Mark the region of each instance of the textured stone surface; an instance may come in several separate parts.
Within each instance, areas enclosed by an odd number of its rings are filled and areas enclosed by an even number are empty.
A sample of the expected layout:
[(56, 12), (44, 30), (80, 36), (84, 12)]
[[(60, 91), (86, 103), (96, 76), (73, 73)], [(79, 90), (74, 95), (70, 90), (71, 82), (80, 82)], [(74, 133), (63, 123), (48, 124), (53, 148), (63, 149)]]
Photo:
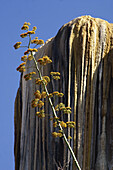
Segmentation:
[[(96, 19), (89, 16), (83, 16), (77, 18), (62, 26), (55, 37), (49, 40), (40, 48), (36, 58), (42, 57), (44, 55), (48, 55), (52, 60), (54, 62), (47, 67), (45, 66), (43, 71), (45, 75), (48, 75), (50, 71), (59, 71), (61, 74), (61, 80), (55, 83), (53, 82), (48, 86), (50, 93), (54, 90), (58, 90), (64, 93), (65, 97), (63, 101), (66, 105), (72, 107), (72, 115), (64, 116), (64, 120), (74, 120), (76, 123), (76, 129), (66, 132), (74, 137), (71, 141), (71, 145), (73, 148), (77, 158), (83, 170), (113, 170), (113, 24), (111, 24), (106, 21), (96, 18)], [(35, 116), (36, 109), (31, 108), (31, 100), (34, 98), (33, 93), (38, 88), (34, 85), (34, 81), (25, 81), (22, 75), (15, 103), (15, 170), (56, 170), (57, 168), (56, 164), (61, 164), (64, 169), (74, 170), (77, 168), (73, 163), (63, 139), (53, 139), (50, 132), (53, 132), (52, 122), (49, 121), (50, 117), (48, 116), (42, 120)], [(28, 62), (27, 65), (31, 67), (27, 72), (34, 70), (34, 66), (33, 62)], [(51, 109), (46, 102), (45, 108), (48, 114), (51, 114)], [(68, 167), (65, 166), (67, 162)]]

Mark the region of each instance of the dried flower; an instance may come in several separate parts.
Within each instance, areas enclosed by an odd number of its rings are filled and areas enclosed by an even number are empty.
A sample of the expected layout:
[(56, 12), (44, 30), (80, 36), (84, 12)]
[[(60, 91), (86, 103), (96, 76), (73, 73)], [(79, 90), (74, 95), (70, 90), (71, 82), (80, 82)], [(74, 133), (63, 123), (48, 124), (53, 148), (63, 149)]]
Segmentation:
[(60, 94), (59, 93), (58, 91), (55, 91), (51, 94), (56, 95)]
[(53, 76), (60, 76), (60, 73), (58, 72), (51, 72), (49, 73)]
[(44, 44), (44, 42), (41, 38), (40, 41), (39, 39), (37, 44), (40, 45)]
[(66, 108), (64, 107), (60, 107), (61, 112), (62, 111), (66, 110)]
[(33, 74), (36, 74), (36, 72), (31, 72), (27, 74), (24, 76), (24, 77), (26, 81), (29, 80), (31, 80)]
[(40, 118), (44, 118), (45, 116), (44, 109), (43, 109), (41, 110), (39, 111), (41, 112), (36, 112), (36, 115)]
[(31, 54), (28, 55), (28, 60), (31, 61), (33, 59), (33, 55)]
[(27, 34), (35, 34), (35, 31), (28, 31)]
[(24, 25), (27, 25), (27, 22), (24, 22)]
[(71, 110), (71, 107), (67, 107), (65, 108)]
[(20, 47), (21, 43), (22, 42), (17, 42), (14, 46), (15, 49), (18, 49)]
[(21, 29), (24, 30), (28, 30), (29, 28), (29, 26), (24, 24)]
[(45, 105), (44, 104), (40, 99), (37, 105), (40, 109), (41, 107)]
[(46, 79), (43, 79), (42, 82), (42, 84), (45, 84), (47, 86), (48, 83)]
[(23, 33), (19, 35), (21, 36), (19, 37), (23, 38), (27, 37), (28, 34), (27, 33)]
[(39, 51), (35, 48), (33, 48), (32, 50), (33, 52), (37, 52)]
[(59, 103), (59, 108), (64, 107), (66, 106), (62, 103)]
[(24, 77), (26, 81), (31, 80), (31, 76), (28, 74), (27, 73)]
[(61, 126), (66, 128), (67, 126), (67, 124), (65, 122), (61, 121), (60, 124)]
[(21, 61), (25, 61), (23, 62), (27, 61), (27, 55), (25, 55), (21, 57)]
[(29, 21), (27, 24), (27, 25), (31, 25)]
[(72, 139), (72, 137), (70, 136), (68, 136), (68, 139)]
[(43, 56), (43, 58), (38, 59), (38, 61), (41, 65), (45, 65), (52, 62), (52, 60), (47, 56)]
[(32, 30), (32, 31), (36, 31), (37, 27), (35, 25)]
[(43, 58), (39, 58), (37, 62), (42, 63), (43, 62)]
[(59, 111), (59, 105), (56, 105), (55, 107), (55, 111)]
[(39, 85), (41, 85), (43, 80), (42, 80), (39, 78), (37, 78), (35, 83)]
[(62, 111), (64, 112), (62, 113), (67, 114), (71, 114), (72, 112), (72, 111), (67, 109)]
[(29, 53), (30, 52), (26, 51), (25, 50), (24, 55), (29, 54)]
[(52, 136), (56, 138), (57, 136), (58, 138), (57, 132), (53, 132), (52, 135)]
[(38, 106), (38, 101), (40, 100), (36, 98), (32, 101), (31, 105), (33, 109), (34, 108)]
[(29, 75), (37, 74), (36, 73), (36, 72), (30, 72)]
[(54, 132), (53, 131), (52, 136), (56, 138), (57, 137), (62, 137), (64, 135), (61, 133)]
[(51, 92), (48, 96), (49, 98), (53, 97), (53, 94)]
[(62, 137), (64, 135), (61, 133), (57, 133), (58, 138), (59, 137)]
[(49, 60), (49, 57), (47, 56), (43, 56), (43, 60), (45, 61)]
[(65, 95), (63, 93), (59, 93), (58, 96), (59, 97), (63, 97)]
[(53, 76), (53, 79), (57, 80), (61, 78), (58, 76)]
[(47, 96), (47, 94), (44, 90), (41, 95), (41, 98), (46, 98)]
[(35, 98), (40, 99), (41, 99), (41, 95), (39, 90), (38, 90), (34, 93), (35, 97)]
[(25, 67), (26, 62), (22, 63), (19, 65), (19, 68), (18, 66), (16, 70), (20, 72), (24, 72), (26, 70)]
[(47, 81), (48, 84), (50, 82), (50, 78), (47, 76), (43, 76), (42, 79)]
[(31, 52), (34, 50), (32, 48), (27, 48), (29, 49), (26, 51)]
[(67, 127), (74, 128), (75, 128), (75, 122), (74, 121), (70, 121), (65, 123), (69, 126)]

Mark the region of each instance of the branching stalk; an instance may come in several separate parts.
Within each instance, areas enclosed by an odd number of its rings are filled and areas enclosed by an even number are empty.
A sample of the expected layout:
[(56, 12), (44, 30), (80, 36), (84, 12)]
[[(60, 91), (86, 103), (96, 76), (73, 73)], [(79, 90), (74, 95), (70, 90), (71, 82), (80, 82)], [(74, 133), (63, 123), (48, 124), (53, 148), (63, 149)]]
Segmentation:
[[(80, 166), (77, 160), (72, 148), (71, 149), (70, 143), (69, 143), (67, 138), (61, 125), (60, 124), (59, 120), (56, 120), (58, 124), (59, 129), (63, 132), (62, 133), (65, 143), (66, 141), (67, 146), (70, 151), (76, 165), (79, 170), (81, 170)], [(32, 54), (35, 65), (37, 70), (39, 74), (40, 79), (43, 80), (42, 77), (41, 73), (38, 66), (37, 62), (33, 54)], [(56, 113), (55, 108), (52, 102), (51, 98), (47, 98), (49, 99), (49, 102), (51, 106), (53, 113), (54, 117), (58, 117)], [(45, 90), (47, 94), (48, 97), (49, 95), (49, 93), (47, 88), (44, 82), (43, 81), (43, 85)]]

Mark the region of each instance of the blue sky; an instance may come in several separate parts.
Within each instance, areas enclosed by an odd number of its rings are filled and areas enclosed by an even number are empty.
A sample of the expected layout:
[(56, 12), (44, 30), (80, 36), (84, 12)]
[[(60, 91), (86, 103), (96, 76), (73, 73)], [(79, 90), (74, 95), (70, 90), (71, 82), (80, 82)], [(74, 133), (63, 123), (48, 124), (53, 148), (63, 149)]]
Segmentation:
[(45, 41), (50, 38), (56, 35), (57, 32), (62, 25), (79, 16), (86, 15), (91, 15), (92, 17), (96, 17), (104, 19), (113, 24), (113, 0), (77, 0), (79, 1), (73, 0), (18, 0), (20, 1), (14, 0), (1, 0), (0, 7), (0, 40), (1, 38), (0, 45), (0, 51), (1, 55), (0, 56), (1, 60), (0, 69), (1, 74), (0, 93), (1, 97), (0, 98), (0, 170), (14, 170), (14, 154), (13, 150), (14, 146), (14, 101), (16, 96), (16, 92), (18, 88), (20, 75), (16, 70), (17, 67), (20, 63), (20, 58), (23, 54), (23, 50), (13, 50), (13, 46), (17, 41), (21, 41), (20, 34), (22, 33), (20, 29), (24, 22), (30, 22), (33, 26), (37, 26), (37, 36)]

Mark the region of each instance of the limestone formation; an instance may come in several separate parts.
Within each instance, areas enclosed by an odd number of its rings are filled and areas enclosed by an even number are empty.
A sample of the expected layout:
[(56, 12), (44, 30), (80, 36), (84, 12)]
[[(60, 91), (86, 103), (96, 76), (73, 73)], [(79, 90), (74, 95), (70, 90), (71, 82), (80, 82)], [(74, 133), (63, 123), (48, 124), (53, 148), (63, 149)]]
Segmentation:
[[(73, 138), (70, 142), (80, 165), (83, 170), (113, 170), (113, 24), (108, 23), (107, 21), (89, 16), (83, 16), (77, 18), (62, 26), (55, 37), (49, 40), (41, 47), (36, 55), (37, 59), (47, 54), (52, 60), (53, 62), (41, 71), (48, 76), (50, 71), (59, 71), (61, 74), (61, 79), (55, 83), (52, 81), (48, 88), (50, 92), (57, 90), (65, 94), (63, 101), (66, 105), (72, 107), (72, 114), (63, 116), (63, 120), (68, 121), (73, 119), (76, 123), (76, 128), (73, 130), (68, 130), (67, 135), (71, 134)], [(35, 115), (36, 109), (31, 108), (31, 102), (34, 96), (33, 95), (37, 88), (34, 83), (34, 79), (26, 82), (23, 77), (25, 74), (21, 75), (20, 85), (15, 102), (15, 170), (56, 170), (61, 165), (66, 170), (76, 170), (76, 167), (62, 138), (54, 139), (51, 134), (53, 130), (52, 122), (50, 122), (50, 116), (46, 116), (44, 119), (40, 119)], [(32, 70), (34, 71), (34, 62), (28, 62), (27, 65), (29, 67), (28, 72)], [(46, 102), (45, 108), (47, 114), (52, 114), (50, 106)]]

